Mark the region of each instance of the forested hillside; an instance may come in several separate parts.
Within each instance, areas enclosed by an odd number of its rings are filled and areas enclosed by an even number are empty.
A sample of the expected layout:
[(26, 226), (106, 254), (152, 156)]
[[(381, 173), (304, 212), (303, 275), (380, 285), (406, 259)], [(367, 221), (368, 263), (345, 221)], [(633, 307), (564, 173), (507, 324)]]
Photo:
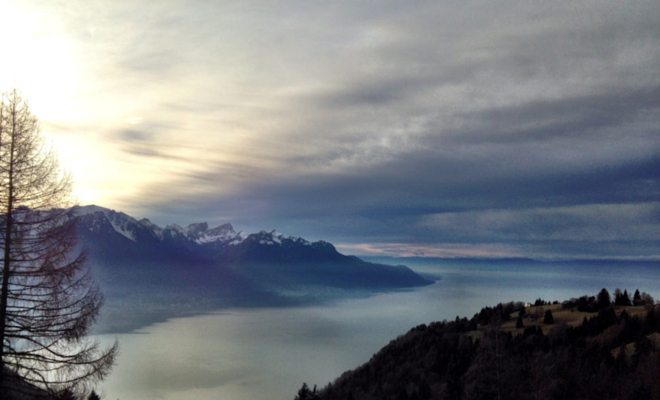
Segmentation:
[(654, 304), (651, 295), (635, 293), (634, 301), (617, 289), (615, 301), (611, 301), (609, 293), (604, 289), (598, 295), (550, 304), (540, 299), (532, 306), (526, 308), (523, 303), (510, 303), (484, 308), (471, 319), (465, 318), (417, 326), (388, 344), (367, 363), (357, 369), (347, 372), (319, 392), (304, 385), (294, 399), (351, 400), (391, 399), (395, 400), (468, 399), (660, 399), (660, 306)]

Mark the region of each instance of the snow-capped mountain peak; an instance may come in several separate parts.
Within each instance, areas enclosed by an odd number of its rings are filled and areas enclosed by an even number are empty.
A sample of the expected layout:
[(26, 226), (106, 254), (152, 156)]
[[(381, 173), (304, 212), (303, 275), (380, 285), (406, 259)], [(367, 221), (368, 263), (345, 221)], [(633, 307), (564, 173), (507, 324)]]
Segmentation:
[(89, 229), (93, 230), (100, 222), (109, 223), (117, 233), (134, 242), (138, 242), (142, 240), (157, 240), (161, 242), (175, 240), (189, 241), (201, 246), (217, 244), (224, 246), (229, 245), (238, 245), (242, 243), (249, 237), (254, 237), (255, 241), (263, 245), (289, 247), (295, 245), (313, 246), (311, 242), (299, 237), (293, 237), (275, 230), (265, 231), (250, 235), (242, 231), (235, 231), (232, 225), (228, 223), (210, 229), (207, 222), (189, 224), (186, 228), (174, 223), (163, 228), (153, 223), (148, 219), (144, 218), (139, 221), (126, 214), (94, 205), (88, 206), (78, 206), (74, 208), (74, 214), (78, 217), (90, 218), (98, 222), (94, 223), (90, 222)]
[(290, 236), (279, 232), (275, 230), (269, 231), (261, 231), (257, 234), (255, 234), (255, 239), (261, 244), (270, 245), (297, 244), (308, 245), (312, 244), (303, 238)]
[(110, 222), (115, 230), (116, 231), (126, 237), (130, 240), (136, 242), (135, 227), (137, 221), (125, 214), (121, 213), (112, 212), (106, 214), (106, 217)]
[(82, 217), (99, 213), (103, 215), (107, 221), (111, 224), (115, 231), (130, 240), (136, 243), (136, 227), (139, 223), (134, 219), (126, 214), (94, 205), (87, 206), (78, 206), (74, 207), (74, 215), (78, 217)]
[(140, 220), (139, 219), (138, 223), (149, 231), (153, 233), (155, 237), (162, 241), (163, 239), (163, 229), (158, 226), (158, 225), (151, 223), (150, 219), (144, 218)]
[(105, 213), (111, 210), (105, 208), (94, 205), (88, 205), (86, 206), (75, 206), (73, 209), (75, 217), (76, 216), (82, 216), (95, 213), (96, 212), (101, 212)]
[(189, 238), (190, 240), (197, 241), (197, 239), (205, 235), (208, 230), (208, 224), (205, 222), (201, 223), (194, 223), (185, 228), (184, 231), (185, 236)]
[(248, 235), (241, 232), (236, 233), (231, 224), (228, 223), (212, 229), (203, 231), (203, 234), (196, 237), (188, 237), (192, 240), (199, 244), (203, 244), (217, 242), (228, 242), (233, 245), (241, 243)]

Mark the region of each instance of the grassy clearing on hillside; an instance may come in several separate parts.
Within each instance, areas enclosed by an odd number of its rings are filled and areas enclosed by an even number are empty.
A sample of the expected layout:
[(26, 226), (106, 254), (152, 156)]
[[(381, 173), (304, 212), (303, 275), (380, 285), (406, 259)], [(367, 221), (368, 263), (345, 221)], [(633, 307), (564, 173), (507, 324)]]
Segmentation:
[[(516, 322), (519, 316), (519, 312), (510, 313), (510, 320), (506, 321), (499, 327), (500, 331), (507, 332), (511, 332), (514, 336), (523, 333), (526, 327), (541, 327), (545, 336), (553, 329), (561, 329), (558, 327), (565, 326), (575, 327), (581, 325), (585, 318), (588, 319), (598, 314), (597, 312), (588, 312), (578, 311), (576, 307), (563, 309), (561, 304), (551, 304), (553, 305), (534, 306), (526, 308), (526, 314), (523, 318), (523, 328), (516, 328)], [(645, 306), (614, 306), (617, 315), (619, 315), (625, 310), (631, 317), (645, 314), (646, 310)], [(547, 310), (551, 311), (554, 319), (554, 323), (549, 325), (543, 323), (544, 317)], [(469, 334), (472, 339), (480, 338), (485, 327), (475, 331), (471, 331)]]

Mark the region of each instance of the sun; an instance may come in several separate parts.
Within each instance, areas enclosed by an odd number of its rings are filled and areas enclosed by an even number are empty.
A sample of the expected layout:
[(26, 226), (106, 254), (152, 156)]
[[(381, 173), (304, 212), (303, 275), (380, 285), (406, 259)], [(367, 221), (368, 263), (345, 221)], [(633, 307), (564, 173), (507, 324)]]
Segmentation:
[(32, 113), (39, 119), (46, 146), (53, 149), (57, 153), (62, 169), (73, 174), (74, 182), (74, 196), (81, 202), (94, 201), (98, 190), (87, 189), (89, 182), (95, 182), (88, 172), (99, 160), (91, 155), (98, 153), (88, 135), (70, 134), (69, 130), (78, 123), (83, 112), (77, 95), (81, 85), (79, 73), (80, 67), (77, 57), (75, 42), (55, 13), (50, 13), (35, 9), (23, 8), (0, 1), (0, 36), (8, 40), (3, 40), (3, 61), (0, 65), (0, 92), (17, 89), (28, 102)]
[(71, 115), (74, 95), (78, 86), (78, 70), (72, 44), (58, 20), (49, 14), (21, 8), (0, 2), (0, 37), (7, 39), (3, 41), (3, 61), (0, 65), (0, 90), (4, 91), (16, 88), (28, 99), (34, 113), (42, 120), (61, 119)]

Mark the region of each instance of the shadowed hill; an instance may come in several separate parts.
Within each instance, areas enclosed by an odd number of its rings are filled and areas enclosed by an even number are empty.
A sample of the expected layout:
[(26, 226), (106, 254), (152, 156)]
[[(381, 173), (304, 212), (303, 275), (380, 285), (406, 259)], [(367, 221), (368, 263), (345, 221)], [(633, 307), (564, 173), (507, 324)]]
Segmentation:
[[(323, 389), (315, 393), (304, 386), (295, 399), (352, 400), (508, 399), (660, 399), (660, 354), (658, 350), (660, 326), (660, 306), (645, 306), (625, 307), (608, 305), (587, 313), (579, 312), (576, 305), (566, 302), (565, 306), (542, 304), (522, 311), (521, 303), (500, 304), (495, 307), (487, 307), (473, 317), (418, 326), (391, 342), (377, 353), (369, 362), (354, 370), (347, 372)], [(550, 325), (537, 317), (542, 307), (543, 314), (555, 312), (560, 317)], [(505, 322), (519, 318), (523, 322), (517, 326)]]

